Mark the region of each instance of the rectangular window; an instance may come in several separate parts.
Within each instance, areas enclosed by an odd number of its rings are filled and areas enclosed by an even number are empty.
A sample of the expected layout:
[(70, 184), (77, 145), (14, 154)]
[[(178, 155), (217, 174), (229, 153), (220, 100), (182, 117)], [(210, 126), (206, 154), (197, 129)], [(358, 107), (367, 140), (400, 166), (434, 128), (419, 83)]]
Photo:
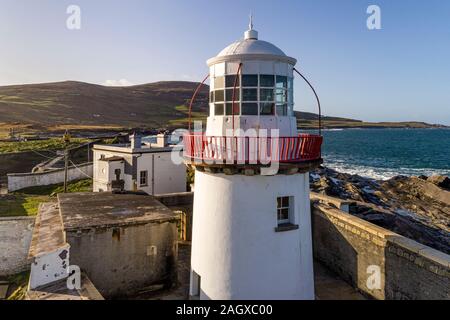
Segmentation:
[[(233, 103), (227, 103), (226, 106), (226, 115), (233, 115), (232, 110)], [(236, 102), (234, 104), (234, 114), (235, 116), (240, 114), (239, 109), (239, 104), (240, 103)]]
[(280, 116), (287, 116), (288, 114), (287, 104), (280, 104), (282, 105), (277, 105), (277, 115)]
[(258, 75), (243, 75), (242, 78), (242, 86), (245, 87), (257, 87), (258, 85)]
[(260, 101), (274, 101), (274, 90), (272, 89), (260, 89)]
[(232, 89), (226, 89), (226, 101), (231, 102), (233, 102), (233, 91), (234, 93), (234, 100), (235, 102), (240, 100), (240, 88), (236, 88), (236, 90), (235, 91), (233, 87)]
[(147, 186), (148, 184), (148, 171), (140, 171), (140, 186)]
[(214, 78), (214, 87), (215, 89), (224, 88), (225, 86), (225, 78), (222, 76)]
[(285, 76), (276, 76), (276, 87), (279, 88), (287, 88), (287, 77)]
[(224, 104), (214, 104), (214, 115), (217, 116), (223, 116), (224, 114)]
[(292, 207), (293, 201), (293, 197), (286, 196), (284, 197), (278, 197), (277, 200), (277, 217), (278, 225), (288, 224), (291, 223)]
[(260, 103), (260, 115), (274, 115), (274, 103)]
[(257, 89), (243, 89), (242, 92), (243, 97), (243, 101), (258, 101), (257, 92), (258, 94)]
[(211, 91), (210, 94), (210, 103), (214, 103), (214, 91)]
[(235, 84), (235, 80), (236, 82), (236, 87), (239, 87), (240, 85), (240, 77), (236, 75), (227, 75), (225, 79), (225, 84), (227, 88), (234, 88)]
[(279, 103), (286, 103), (287, 101), (287, 95), (286, 90), (282, 89), (276, 89), (276, 102)]
[(260, 75), (260, 87), (274, 87), (275, 82), (274, 77), (273, 75)]
[(258, 115), (258, 104), (256, 103), (243, 103), (242, 106), (242, 115)]
[(215, 100), (215, 102), (223, 102), (224, 100), (224, 90), (216, 90), (214, 94)]

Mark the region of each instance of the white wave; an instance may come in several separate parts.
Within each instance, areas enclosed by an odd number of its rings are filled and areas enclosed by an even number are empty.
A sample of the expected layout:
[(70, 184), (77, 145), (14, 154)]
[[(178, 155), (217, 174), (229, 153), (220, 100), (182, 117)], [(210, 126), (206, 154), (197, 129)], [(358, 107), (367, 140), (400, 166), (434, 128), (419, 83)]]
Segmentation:
[(388, 180), (394, 177), (399, 175), (410, 176), (415, 176), (424, 175), (428, 176), (437, 175), (450, 175), (450, 170), (443, 169), (425, 168), (404, 168), (404, 167), (396, 169), (392, 168), (379, 168), (360, 165), (356, 165), (348, 163), (341, 161), (325, 161), (324, 165), (336, 171), (353, 175), (357, 175), (377, 180)]

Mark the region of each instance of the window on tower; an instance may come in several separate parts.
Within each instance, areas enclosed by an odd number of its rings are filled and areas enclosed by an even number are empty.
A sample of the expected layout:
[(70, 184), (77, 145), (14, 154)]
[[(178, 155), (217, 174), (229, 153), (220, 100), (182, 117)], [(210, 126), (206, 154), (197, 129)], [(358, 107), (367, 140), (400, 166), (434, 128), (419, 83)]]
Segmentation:
[(258, 115), (258, 104), (256, 103), (243, 103), (242, 106), (242, 115)]
[(243, 94), (242, 92), (243, 97), (243, 101), (258, 101), (258, 94), (257, 89), (243, 89)]
[(245, 87), (258, 87), (258, 75), (242, 75), (242, 86)]
[(240, 85), (239, 76), (233, 75), (227, 75), (225, 79), (225, 83), (227, 88), (234, 88), (236, 81), (236, 87), (239, 87)]
[(277, 197), (277, 226), (274, 230), (278, 232), (298, 229), (300, 226), (293, 224), (294, 218), (294, 197), (290, 196), (283, 196), (281, 197)]

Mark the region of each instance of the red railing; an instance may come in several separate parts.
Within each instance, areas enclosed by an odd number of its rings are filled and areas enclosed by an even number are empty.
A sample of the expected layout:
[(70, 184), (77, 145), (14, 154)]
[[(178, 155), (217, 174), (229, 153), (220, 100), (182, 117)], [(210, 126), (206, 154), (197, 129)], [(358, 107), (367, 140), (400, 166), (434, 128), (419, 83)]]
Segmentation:
[(248, 137), (236, 136), (232, 137), (220, 136), (207, 136), (203, 134), (187, 134), (183, 136), (184, 146), (184, 157), (193, 162), (200, 162), (210, 164), (269, 164), (273, 162), (288, 163), (317, 160), (321, 158), (321, 148), (323, 137), (319, 135), (302, 134), (295, 137)]

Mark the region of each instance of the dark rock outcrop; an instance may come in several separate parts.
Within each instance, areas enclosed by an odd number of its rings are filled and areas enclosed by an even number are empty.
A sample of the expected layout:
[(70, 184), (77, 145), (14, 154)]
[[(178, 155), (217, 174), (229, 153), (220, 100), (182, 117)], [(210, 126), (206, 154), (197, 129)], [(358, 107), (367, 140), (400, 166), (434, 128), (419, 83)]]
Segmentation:
[(446, 253), (450, 255), (450, 192), (446, 190), (448, 177), (429, 177), (431, 178), (398, 176), (386, 181), (381, 181), (338, 172), (328, 168), (322, 167), (311, 173), (310, 178), (312, 191), (347, 200), (354, 200), (356, 205), (350, 208), (350, 213), (361, 218)]

